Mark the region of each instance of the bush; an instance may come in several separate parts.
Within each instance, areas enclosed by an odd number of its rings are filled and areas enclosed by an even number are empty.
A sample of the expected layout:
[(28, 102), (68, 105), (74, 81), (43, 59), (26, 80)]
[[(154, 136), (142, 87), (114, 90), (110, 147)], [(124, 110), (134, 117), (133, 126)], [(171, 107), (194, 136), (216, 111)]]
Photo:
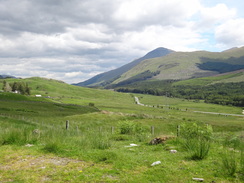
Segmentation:
[(223, 144), (225, 149), (225, 153), (222, 156), (222, 167), (223, 171), (225, 174), (226, 175), (233, 177), (239, 172), (240, 173), (240, 177), (243, 181), (244, 179), (244, 141), (240, 138), (239, 137), (234, 135), (228, 134), (226, 138), (225, 137), (224, 142)]
[(132, 122), (134, 121), (122, 121), (118, 123), (120, 124), (119, 125), (118, 130), (119, 128), (119, 134), (123, 135), (127, 135), (132, 137), (132, 139), (141, 142), (147, 140), (148, 137), (150, 133), (150, 129), (146, 126), (141, 125), (143, 124)]
[(133, 122), (129, 121), (123, 121), (119, 122), (119, 133), (122, 134), (132, 134), (134, 133), (134, 129), (135, 125)]
[(89, 139), (90, 141), (91, 147), (94, 149), (100, 149), (102, 150), (110, 148), (112, 144), (110, 139), (109, 138), (106, 133), (97, 133), (96, 135), (95, 133), (93, 137)]
[(62, 148), (61, 149), (61, 144), (57, 141), (52, 141), (50, 142), (49, 142), (46, 144), (45, 145), (43, 148), (44, 151), (50, 153), (56, 153), (60, 152)]
[(146, 128), (148, 127), (141, 125), (143, 124), (133, 122), (131, 121), (123, 121), (119, 122), (119, 133), (122, 134), (127, 134), (131, 135), (140, 134), (147, 133), (149, 132), (149, 128)]
[(201, 160), (207, 157), (208, 154), (210, 149), (210, 146), (212, 138), (212, 127), (209, 125), (198, 125), (195, 123), (185, 123), (181, 125), (181, 127), (180, 136), (182, 140), (183, 147), (189, 152), (191, 159), (197, 160)]
[(39, 138), (32, 134), (32, 129), (28, 129), (22, 128), (18, 129), (12, 128), (4, 131), (3, 132), (0, 137), (0, 141), (1, 145), (9, 145), (13, 144), (18, 145), (33, 144), (37, 142)]
[(234, 176), (237, 170), (238, 162), (236, 152), (233, 150), (226, 150), (226, 151), (222, 156), (222, 162), (223, 172), (228, 175), (230, 176)]

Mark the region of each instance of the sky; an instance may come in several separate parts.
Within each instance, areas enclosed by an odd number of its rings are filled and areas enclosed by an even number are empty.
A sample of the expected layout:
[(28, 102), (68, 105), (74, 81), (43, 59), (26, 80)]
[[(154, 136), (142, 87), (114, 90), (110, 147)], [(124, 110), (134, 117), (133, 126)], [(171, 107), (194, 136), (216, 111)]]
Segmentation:
[(119, 0), (0, 0), (0, 75), (6, 74), (24, 78), (36, 76), (61, 80), (67, 83), (76, 83), (84, 81), (98, 74), (117, 68), (143, 56), (150, 51), (159, 47), (163, 47), (177, 51), (190, 51), (203, 50), (217, 52), (231, 48), (244, 46), (244, 0), (238, 0)]

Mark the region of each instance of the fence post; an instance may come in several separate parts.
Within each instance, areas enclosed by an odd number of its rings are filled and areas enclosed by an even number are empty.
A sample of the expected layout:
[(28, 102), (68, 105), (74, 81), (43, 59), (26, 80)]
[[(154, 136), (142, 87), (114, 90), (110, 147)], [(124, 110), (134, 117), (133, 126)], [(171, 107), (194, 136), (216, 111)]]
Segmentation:
[(112, 135), (114, 132), (114, 127), (112, 125), (111, 130)]
[(151, 134), (154, 135), (154, 126), (151, 126)]
[(177, 125), (177, 137), (179, 137), (180, 133), (180, 125)]
[(66, 130), (68, 130), (69, 126), (69, 120), (67, 120), (66, 123)]

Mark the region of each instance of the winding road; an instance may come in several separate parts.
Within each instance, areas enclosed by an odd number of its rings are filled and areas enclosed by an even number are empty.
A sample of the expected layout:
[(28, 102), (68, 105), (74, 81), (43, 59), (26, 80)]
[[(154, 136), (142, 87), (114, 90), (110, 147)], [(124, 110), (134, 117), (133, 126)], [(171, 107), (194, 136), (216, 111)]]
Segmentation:
[[(231, 116), (244, 117), (244, 115), (233, 114), (223, 113), (210, 112), (198, 111), (192, 111), (196, 113), (211, 114), (218, 115)], [(139, 98), (135, 96), (134, 98), (137, 105), (139, 105), (148, 107), (152, 107), (154, 106), (147, 105), (140, 103)]]

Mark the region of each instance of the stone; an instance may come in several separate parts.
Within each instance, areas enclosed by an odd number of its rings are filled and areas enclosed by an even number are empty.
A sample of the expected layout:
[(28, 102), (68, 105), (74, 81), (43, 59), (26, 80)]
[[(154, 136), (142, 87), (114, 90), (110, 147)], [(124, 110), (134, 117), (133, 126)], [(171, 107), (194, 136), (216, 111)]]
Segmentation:
[(151, 166), (155, 166), (156, 165), (161, 164), (161, 161), (157, 161), (153, 163), (152, 162)]
[(170, 153), (177, 153), (177, 150), (170, 150)]

